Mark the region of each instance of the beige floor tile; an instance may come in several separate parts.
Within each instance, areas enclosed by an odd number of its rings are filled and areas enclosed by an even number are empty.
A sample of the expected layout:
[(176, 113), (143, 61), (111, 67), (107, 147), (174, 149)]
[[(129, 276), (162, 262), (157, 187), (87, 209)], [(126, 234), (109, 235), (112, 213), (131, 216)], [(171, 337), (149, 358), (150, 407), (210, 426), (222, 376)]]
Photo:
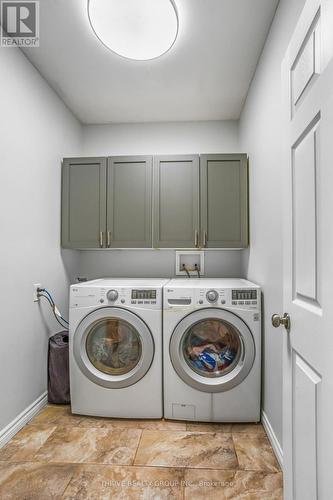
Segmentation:
[(37, 452), (55, 430), (56, 426), (45, 425), (35, 426), (31, 426), (27, 425), (18, 433), (14, 437), (4, 448), (0, 449), (0, 461), (31, 461), (36, 452)]
[(183, 497), (183, 470), (172, 468), (152, 468), (101, 466), (84, 465), (80, 466), (66, 490), (63, 498), (69, 500), (102, 500), (110, 499), (115, 500), (151, 500), (162, 500), (177, 499), (181, 500)]
[(6, 464), (2, 463), (0, 466), (0, 496), (1, 500), (37, 500), (60, 499), (68, 484), (76, 467), (72, 465), (54, 465), (25, 463), (15, 464)]
[(231, 436), (223, 433), (209, 433), (181, 432), (177, 431), (173, 432), (144, 430), (140, 442), (134, 463), (137, 465), (144, 465), (174, 467), (210, 468), (233, 469), (238, 468), (238, 464)]
[(185, 494), (185, 500), (200, 500), (204, 499), (215, 500), (282, 500), (283, 496), (282, 489), (282, 473), (271, 473), (242, 471), (200, 470), (186, 469), (184, 474)]
[(246, 470), (256, 470), (270, 472), (276, 472), (280, 471), (280, 468), (268, 439), (264, 437), (250, 436), (248, 434), (236, 433), (233, 436), (234, 443), (239, 463), (239, 468)]
[(169, 421), (161, 419), (154, 420), (138, 419), (114, 419), (110, 418), (88, 417), (82, 417), (79, 426), (82, 427), (97, 428), (120, 429), (139, 429), (162, 430), (186, 430), (186, 422), (173, 421)]
[(75, 426), (79, 425), (80, 421), (82, 420), (82, 416), (72, 414), (70, 405), (48, 405), (35, 417), (31, 421), (28, 425), (42, 425), (49, 424), (47, 425)]
[(191, 422), (187, 422), (187, 426), (186, 430), (188, 431), (201, 432), (218, 432), (231, 433), (232, 428), (232, 424), (216, 423)]
[(92, 463), (109, 464), (128, 465), (133, 463), (134, 458), (142, 431), (135, 429), (120, 429), (116, 430), (100, 429), (87, 429), (76, 427), (57, 428), (57, 429), (35, 455), (35, 460), (40, 462), (67, 463)]
[(241, 423), (235, 423), (237, 424), (232, 424), (232, 433), (238, 434), (239, 433), (250, 435), (266, 437), (266, 433), (262, 424), (251, 423), (247, 424)]

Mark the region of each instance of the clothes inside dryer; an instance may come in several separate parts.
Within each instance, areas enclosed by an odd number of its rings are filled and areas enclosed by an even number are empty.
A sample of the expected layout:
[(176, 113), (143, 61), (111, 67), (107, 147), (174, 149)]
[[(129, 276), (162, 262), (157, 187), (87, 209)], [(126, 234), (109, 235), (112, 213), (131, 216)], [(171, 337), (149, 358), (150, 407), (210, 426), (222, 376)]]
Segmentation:
[(185, 332), (182, 342), (182, 349), (184, 358), (188, 365), (198, 374), (208, 377), (218, 377), (230, 372), (238, 362), (242, 349), (240, 334), (234, 326), (220, 319), (216, 319), (212, 318), (199, 321), (193, 325)]
[(139, 333), (131, 324), (124, 320), (116, 318), (110, 318), (99, 321), (93, 326), (87, 336), (86, 345), (86, 352), (91, 363), (99, 370), (104, 373), (112, 375), (121, 375), (129, 372), (136, 366), (141, 357), (142, 351), (142, 347)]

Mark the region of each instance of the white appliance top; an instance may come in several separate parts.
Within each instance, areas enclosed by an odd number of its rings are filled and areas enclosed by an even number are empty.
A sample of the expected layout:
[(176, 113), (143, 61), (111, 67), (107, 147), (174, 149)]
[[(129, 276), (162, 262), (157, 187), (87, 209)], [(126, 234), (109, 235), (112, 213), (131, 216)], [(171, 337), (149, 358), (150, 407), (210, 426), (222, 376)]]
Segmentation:
[(171, 280), (162, 278), (104, 278), (78, 283), (71, 286), (76, 288), (83, 287), (87, 287), (120, 288), (128, 287), (133, 288), (137, 288), (150, 287), (161, 288), (165, 285)]
[(230, 278), (188, 278), (186, 279), (173, 279), (168, 282), (168, 287), (177, 288), (195, 289), (200, 288), (221, 288), (225, 289), (244, 288), (242, 289), (251, 288), (260, 288), (260, 286), (249, 281), (244, 279)]

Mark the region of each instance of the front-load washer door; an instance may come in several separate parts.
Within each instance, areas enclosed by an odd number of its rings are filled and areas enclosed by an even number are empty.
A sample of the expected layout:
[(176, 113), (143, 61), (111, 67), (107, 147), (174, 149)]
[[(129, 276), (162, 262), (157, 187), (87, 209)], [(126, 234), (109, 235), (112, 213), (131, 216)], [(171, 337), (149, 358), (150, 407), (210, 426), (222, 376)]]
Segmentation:
[(148, 372), (154, 357), (154, 343), (152, 335), (148, 327), (143, 320), (133, 313), (124, 309), (113, 307), (103, 307), (88, 314), (81, 322), (75, 332), (73, 342), (74, 357), (81, 371), (93, 382), (107, 388), (122, 388), (130, 386), (139, 381)]
[(233, 313), (220, 309), (209, 308), (191, 313), (180, 321), (176, 327), (170, 339), (169, 351), (172, 364), (181, 379), (190, 386), (203, 392), (221, 392), (229, 390), (242, 382), (251, 370), (255, 357), (255, 346), (252, 334), (245, 322)]

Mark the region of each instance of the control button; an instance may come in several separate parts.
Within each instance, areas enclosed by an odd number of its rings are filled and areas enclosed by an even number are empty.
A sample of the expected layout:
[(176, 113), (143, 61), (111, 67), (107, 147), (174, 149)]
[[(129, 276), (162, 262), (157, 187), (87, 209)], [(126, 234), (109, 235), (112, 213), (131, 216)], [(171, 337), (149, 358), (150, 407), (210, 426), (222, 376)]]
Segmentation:
[(113, 302), (117, 300), (118, 296), (118, 292), (115, 290), (109, 290), (107, 294), (108, 301), (109, 300)]
[(151, 304), (156, 304), (157, 303), (156, 300), (155, 301), (151, 301)]
[(257, 301), (252, 301), (251, 303), (254, 305), (258, 304), (257, 303)]
[(147, 301), (144, 301), (144, 304), (149, 304), (151, 302)]
[(203, 304), (203, 300), (199, 300), (199, 304)]
[(136, 304), (136, 302), (137, 301), (133, 300), (132, 299), (131, 304)]
[(225, 300), (221, 300), (221, 304), (225, 304), (227, 302)]
[(217, 291), (213, 290), (209, 290), (206, 294), (206, 299), (207, 297), (208, 302), (212, 303), (216, 302), (218, 298), (218, 294)]
[(238, 304), (240, 305), (244, 305), (244, 301), (239, 301)]
[(100, 303), (104, 303), (104, 299), (101, 298), (100, 301)]
[(138, 304), (143, 304), (143, 301), (138, 301)]
[(252, 303), (249, 301), (245, 301), (245, 305), (249, 305)]
[(121, 303), (124, 304), (125, 303), (125, 299), (121, 299)]
[(232, 305), (237, 305), (237, 301), (232, 301)]

